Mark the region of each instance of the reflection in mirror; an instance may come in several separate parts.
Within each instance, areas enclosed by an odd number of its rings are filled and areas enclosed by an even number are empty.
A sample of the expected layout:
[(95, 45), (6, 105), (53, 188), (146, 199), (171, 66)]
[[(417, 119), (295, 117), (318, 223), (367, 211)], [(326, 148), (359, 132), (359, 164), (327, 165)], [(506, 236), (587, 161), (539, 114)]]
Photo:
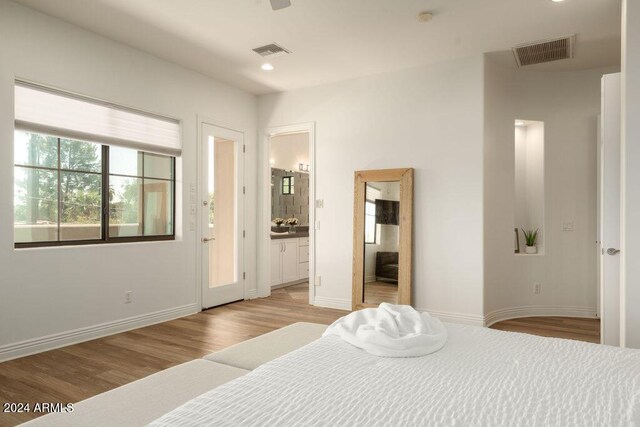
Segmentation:
[(354, 207), (352, 293), (352, 309), (357, 310), (377, 306), (383, 302), (407, 305), (411, 305), (412, 290), (412, 237), (413, 205), (413, 168), (398, 168), (376, 170), (356, 171), (354, 186)]
[(400, 207), (400, 181), (390, 182), (367, 182), (366, 187), (364, 240), (365, 244), (363, 286), (363, 303), (376, 305), (385, 302), (397, 304), (398, 298), (398, 290)]

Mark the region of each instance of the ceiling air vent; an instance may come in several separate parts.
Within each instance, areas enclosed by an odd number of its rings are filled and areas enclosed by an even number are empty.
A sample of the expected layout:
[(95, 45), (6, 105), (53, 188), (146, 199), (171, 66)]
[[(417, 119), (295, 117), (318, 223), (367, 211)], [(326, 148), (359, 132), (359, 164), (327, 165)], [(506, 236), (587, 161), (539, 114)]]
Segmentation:
[(518, 67), (555, 61), (565, 59), (573, 58), (573, 47), (575, 35), (571, 36), (555, 39), (524, 44), (512, 48)]
[(291, 53), (290, 51), (279, 45), (274, 43), (252, 49), (255, 52), (263, 57), (267, 57), (271, 58), (280, 56), (285, 55)]

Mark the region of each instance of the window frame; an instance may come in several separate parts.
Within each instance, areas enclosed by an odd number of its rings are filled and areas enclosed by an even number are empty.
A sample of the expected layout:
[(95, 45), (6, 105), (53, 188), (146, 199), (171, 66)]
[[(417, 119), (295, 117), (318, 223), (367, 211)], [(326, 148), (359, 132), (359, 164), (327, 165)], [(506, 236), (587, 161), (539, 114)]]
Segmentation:
[(366, 204), (369, 203), (373, 204), (375, 210), (375, 201), (373, 201), (369, 199), (365, 199), (365, 232), (364, 241), (365, 245), (370, 244), (376, 245), (378, 244), (377, 235), (377, 231), (378, 225), (375, 221), (375, 212), (373, 216), (374, 225), (373, 241), (367, 241), (366, 227), (366, 223), (367, 217), (369, 217), (373, 215), (366, 214)]
[[(286, 175), (288, 176), (283, 176), (282, 181), (282, 187), (281, 191), (283, 195), (294, 195), (294, 176), (290, 175)], [(289, 192), (285, 192), (285, 186), (287, 187)], [(287, 184), (285, 185), (285, 181)]]
[[(107, 244), (164, 241), (174, 241), (176, 234), (176, 207), (177, 203), (176, 196), (176, 156), (162, 155), (171, 159), (171, 179), (144, 177), (144, 153), (143, 157), (142, 186), (142, 210), (141, 214), (142, 230), (144, 230), (144, 179), (149, 179), (166, 181), (171, 183), (172, 201), (172, 230), (171, 234), (162, 235), (111, 237), (109, 235), (110, 208), (109, 199), (109, 177), (113, 175), (109, 173), (109, 145), (94, 141), (93, 143), (100, 145), (102, 160), (100, 172), (94, 172), (95, 175), (100, 175), (102, 179), (101, 193), (101, 239), (73, 240), (61, 240), (58, 233), (58, 241), (16, 242), (14, 234), (14, 249), (49, 247), (95, 245)], [(14, 174), (14, 180), (13, 184), (15, 187), (15, 167), (21, 167), (54, 171), (59, 174), (67, 169), (61, 169), (60, 158), (60, 142), (63, 138), (53, 135), (47, 135), (43, 133), (26, 131), (32, 133), (55, 137), (58, 142), (58, 159), (57, 168), (42, 167), (23, 165), (13, 164)], [(60, 211), (58, 217), (57, 226), (60, 230)], [(137, 152), (155, 154), (141, 150), (136, 150)], [(58, 197), (58, 212), (60, 209), (60, 197)], [(60, 191), (60, 180), (58, 180), (58, 194)], [(14, 208), (14, 230), (15, 228), (15, 206)], [(121, 176), (119, 173), (114, 176)]]

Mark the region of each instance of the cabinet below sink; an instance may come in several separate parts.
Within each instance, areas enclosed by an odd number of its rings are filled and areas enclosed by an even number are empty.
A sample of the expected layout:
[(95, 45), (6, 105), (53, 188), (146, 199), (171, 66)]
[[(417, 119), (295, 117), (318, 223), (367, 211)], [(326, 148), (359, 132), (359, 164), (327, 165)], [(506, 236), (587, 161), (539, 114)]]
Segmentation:
[(309, 240), (308, 235), (304, 237), (296, 237), (278, 238), (274, 239), (272, 234), (270, 250), (270, 284), (272, 287), (284, 284), (299, 282), (306, 280), (309, 276)]

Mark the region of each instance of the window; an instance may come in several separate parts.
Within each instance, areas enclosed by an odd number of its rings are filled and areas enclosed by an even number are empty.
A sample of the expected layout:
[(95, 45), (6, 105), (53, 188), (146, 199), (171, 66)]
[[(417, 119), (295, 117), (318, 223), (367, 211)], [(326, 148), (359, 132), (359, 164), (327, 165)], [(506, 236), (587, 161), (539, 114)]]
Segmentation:
[(286, 176), (282, 178), (282, 194), (285, 195), (293, 195), (294, 193), (294, 177), (292, 176)]
[(16, 130), (14, 141), (14, 237), (16, 247), (169, 239), (174, 239), (175, 169), (175, 158), (131, 149), (51, 136), (39, 133)]
[(382, 193), (380, 189), (366, 182), (365, 209), (365, 244), (380, 244), (379, 239), (380, 231), (379, 229), (380, 225), (376, 223), (376, 201), (381, 197)]
[(377, 244), (377, 236), (376, 213), (376, 206), (375, 201), (367, 200), (365, 202), (365, 244)]
[(109, 195), (109, 235), (120, 237), (145, 236), (160, 236), (173, 234), (173, 177), (174, 173), (173, 158), (169, 157), (137, 151), (127, 148), (109, 147), (109, 183), (108, 187)]
[(177, 120), (131, 109), (50, 88), (16, 80), (14, 88), (15, 110), (14, 168), (14, 243), (19, 247), (173, 239), (175, 235), (175, 156), (180, 156), (182, 148), (180, 124)]

